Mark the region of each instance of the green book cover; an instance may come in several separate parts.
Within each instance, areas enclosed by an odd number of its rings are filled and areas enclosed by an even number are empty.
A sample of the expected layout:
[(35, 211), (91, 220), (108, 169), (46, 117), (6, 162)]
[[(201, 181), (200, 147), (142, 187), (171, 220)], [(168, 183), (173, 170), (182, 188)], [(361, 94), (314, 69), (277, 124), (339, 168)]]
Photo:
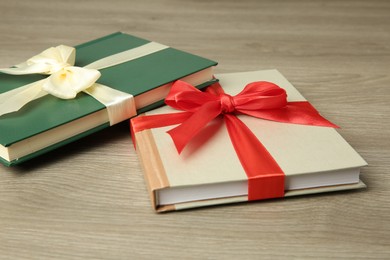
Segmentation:
[[(57, 137), (58, 141), (49, 141), (45, 139), (45, 134), (49, 131), (72, 122), (78, 122), (105, 109), (105, 106), (92, 97), (84, 93), (79, 93), (75, 99), (65, 100), (49, 95), (40, 98), (29, 103), (18, 111), (0, 116), (0, 161), (6, 165), (11, 165), (19, 163), (109, 126), (108, 121), (99, 123), (83, 129), (83, 131), (71, 136)], [(216, 65), (216, 62), (172, 48), (166, 49), (114, 66), (99, 70), (102, 76), (96, 82), (130, 94), (136, 97), (140, 95), (176, 80), (208, 69)], [(76, 57), (75, 66), (82, 67), (102, 58), (144, 45), (150, 41), (119, 32), (76, 46)], [(23, 75), (17, 76), (0, 73), (0, 94), (47, 77), (44, 75)], [(37, 148), (32, 148), (18, 155), (4, 155), (14, 147), (30, 144), (25, 141), (30, 139), (34, 141)], [(138, 108), (138, 112), (143, 112), (162, 104), (163, 96), (157, 101)], [(212, 77), (211, 69), (207, 78), (198, 87), (207, 86)], [(43, 147), (38, 142), (46, 143)]]

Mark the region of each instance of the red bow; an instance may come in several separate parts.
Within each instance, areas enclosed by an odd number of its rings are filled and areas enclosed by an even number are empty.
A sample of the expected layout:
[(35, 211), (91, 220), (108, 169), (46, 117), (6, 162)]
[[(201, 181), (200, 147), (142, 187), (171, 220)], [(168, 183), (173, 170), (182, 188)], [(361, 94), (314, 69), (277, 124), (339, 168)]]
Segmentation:
[(248, 127), (238, 118), (234, 114), (244, 114), (258, 118), (280, 122), (318, 126), (338, 127), (321, 116), (313, 106), (308, 101), (288, 102), (286, 91), (273, 83), (263, 81), (250, 83), (236, 96), (227, 95), (218, 83), (212, 85), (203, 92), (183, 81), (175, 81), (165, 101), (167, 105), (187, 112), (159, 115), (145, 116), (132, 119), (133, 131), (137, 132), (146, 129), (177, 124), (181, 124), (168, 132), (172, 138), (179, 153), (183, 150), (186, 144), (195, 136), (211, 121), (219, 115), (223, 115), (228, 131), (231, 140), (238, 157), (248, 177), (248, 199), (253, 200), (280, 197), (284, 197), (284, 173), (270, 154)]
[[(248, 84), (240, 93), (235, 96), (231, 96), (225, 93), (218, 83), (208, 88), (203, 92), (183, 81), (177, 81), (172, 87), (170, 92), (166, 98), (166, 104), (176, 109), (191, 112), (191, 116), (181, 124), (168, 132), (171, 136), (179, 153), (180, 153), (188, 142), (204, 127), (211, 121), (219, 115), (224, 115), (225, 119), (229, 118), (228, 121), (237, 121), (230, 116), (234, 113), (240, 113), (255, 117), (279, 122), (319, 126), (338, 127), (321, 116), (310, 103), (306, 101), (300, 102), (287, 102), (287, 95), (285, 90), (270, 82), (261, 81)], [(231, 123), (225, 122), (229, 125)]]

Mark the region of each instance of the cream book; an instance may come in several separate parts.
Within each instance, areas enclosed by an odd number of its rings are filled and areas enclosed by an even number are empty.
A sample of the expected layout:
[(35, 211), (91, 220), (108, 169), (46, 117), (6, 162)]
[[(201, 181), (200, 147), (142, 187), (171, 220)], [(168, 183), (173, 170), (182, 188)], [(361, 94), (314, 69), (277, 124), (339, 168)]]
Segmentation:
[[(170, 135), (166, 132), (177, 125), (141, 130), (132, 134), (140, 160), (152, 202), (154, 208), (159, 212), (228, 203), (248, 201), (248, 178), (230, 140), (228, 132), (219, 117), (191, 141), (179, 155)], [(276, 122), (243, 115), (237, 115), (242, 122), (253, 132), (284, 172), (284, 197), (290, 196), (360, 188), (366, 187), (359, 179), (361, 167), (367, 165), (364, 160), (343, 138), (334, 128), (329, 127), (313, 126)], [(288, 102), (305, 101), (304, 97), (276, 70), (258, 71), (215, 75), (225, 92), (233, 96), (240, 92), (248, 83), (259, 81), (266, 81), (271, 82), (286, 90)], [(176, 109), (166, 106), (148, 112), (138, 117), (171, 113), (178, 113)], [(133, 131), (136, 127), (136, 119), (131, 122)], [(211, 135), (206, 131), (212, 131)]]

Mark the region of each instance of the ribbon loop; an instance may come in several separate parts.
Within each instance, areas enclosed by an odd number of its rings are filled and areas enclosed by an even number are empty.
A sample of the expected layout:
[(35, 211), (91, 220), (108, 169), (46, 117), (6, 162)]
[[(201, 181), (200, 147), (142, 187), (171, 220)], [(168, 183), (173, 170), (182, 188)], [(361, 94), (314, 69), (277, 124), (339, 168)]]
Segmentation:
[(186, 111), (193, 112), (197, 111), (203, 105), (207, 102), (216, 101), (217, 97), (206, 92), (203, 92), (188, 83), (181, 81), (176, 81), (172, 86), (170, 91), (165, 99), (165, 103), (173, 108)]
[(257, 110), (276, 109), (283, 108), (287, 103), (287, 96), (286, 91), (275, 84), (270, 82), (260, 81), (258, 82), (253, 82), (245, 86), (245, 88), (240, 93), (235, 96), (235, 100), (237, 105), (236, 109), (239, 111), (250, 110)]
[(73, 66), (75, 62), (75, 48), (63, 45), (58, 46), (49, 48), (39, 54), (32, 57), (25, 62), (10, 68), (6, 68), (0, 69), (0, 72), (13, 75), (40, 74), (52, 74), (64, 68), (69, 66)]
[(60, 70), (69, 66), (73, 66), (75, 63), (75, 48), (68, 46), (64, 45), (60, 45), (56, 47), (52, 47), (33, 57), (27, 60), (26, 65), (31, 66), (35, 64), (44, 64), (48, 66), (48, 70), (41, 73), (44, 74), (52, 74)]

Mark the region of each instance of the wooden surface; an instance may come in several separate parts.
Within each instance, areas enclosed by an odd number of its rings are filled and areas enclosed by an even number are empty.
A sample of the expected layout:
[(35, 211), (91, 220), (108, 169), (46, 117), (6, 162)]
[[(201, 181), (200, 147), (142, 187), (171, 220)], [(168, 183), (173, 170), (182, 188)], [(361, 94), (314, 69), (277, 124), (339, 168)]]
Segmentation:
[(122, 31), (159, 42), (219, 61), (217, 73), (277, 68), (326, 116), (343, 128), (339, 131), (370, 164), (362, 170), (361, 178), (369, 187), (365, 190), (327, 194), (205, 208), (165, 214), (156, 214), (152, 211), (139, 164), (129, 136), (128, 126), (123, 123), (55, 151), (18, 167), (8, 168), (0, 165), (0, 259), (280, 259), (390, 259), (390, 108), (390, 1), (236, 1), (181, 1), (177, 0), (151, 1), (30, 1), (0, 0), (0, 68), (16, 64), (49, 47), (60, 44), (75, 45), (117, 31)]

